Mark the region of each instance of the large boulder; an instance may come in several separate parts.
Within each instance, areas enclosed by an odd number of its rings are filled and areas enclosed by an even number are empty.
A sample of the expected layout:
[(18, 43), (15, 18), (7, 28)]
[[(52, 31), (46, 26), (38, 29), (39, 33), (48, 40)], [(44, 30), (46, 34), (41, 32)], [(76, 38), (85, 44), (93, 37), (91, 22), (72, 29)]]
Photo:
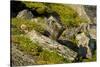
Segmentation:
[(74, 61), (77, 56), (77, 53), (66, 46), (63, 45), (57, 42), (56, 41), (44, 36), (33, 30), (34, 31), (29, 32), (27, 35), (30, 39), (31, 40), (34, 42), (38, 42), (40, 45), (41, 47), (42, 45), (43, 49), (48, 49), (50, 51), (57, 51), (57, 53), (65, 58), (70, 61)]
[(25, 9), (21, 11), (20, 11), (17, 16), (17, 18), (28, 19), (32, 19), (34, 17), (31, 11), (30, 11), (26, 9)]

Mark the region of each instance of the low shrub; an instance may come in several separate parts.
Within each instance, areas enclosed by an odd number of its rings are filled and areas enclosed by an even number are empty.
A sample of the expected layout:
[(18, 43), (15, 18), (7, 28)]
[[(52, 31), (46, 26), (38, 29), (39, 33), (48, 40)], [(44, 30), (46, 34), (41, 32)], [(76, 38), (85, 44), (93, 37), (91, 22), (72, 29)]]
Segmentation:
[(14, 36), (16, 35), (12, 36), (12, 41), (13, 45), (18, 44), (16, 46), (18, 47), (16, 48), (28, 55), (33, 56), (37, 56), (37, 59), (35, 60), (36, 62), (36, 64), (48, 64), (61, 63), (67, 63), (68, 61), (67, 60), (62, 57), (64, 56), (60, 56), (55, 52), (51, 52), (47, 50), (44, 50), (41, 46), (40, 47), (38, 42), (32, 42), (31, 40), (24, 36), (18, 36), (20, 35), (16, 36), (18, 35)]
[(43, 24), (38, 24), (40, 23), (33, 22), (30, 20), (23, 19), (17, 18), (12, 18), (11, 21), (11, 25), (15, 26), (15, 28), (12, 27), (11, 30), (12, 34), (18, 34), (23, 33), (19, 30), (22, 30), (20, 28), (22, 24), (26, 25), (28, 29), (28, 31), (31, 31), (33, 29), (41, 33), (43, 33), (45, 30), (44, 26), (45, 27)]

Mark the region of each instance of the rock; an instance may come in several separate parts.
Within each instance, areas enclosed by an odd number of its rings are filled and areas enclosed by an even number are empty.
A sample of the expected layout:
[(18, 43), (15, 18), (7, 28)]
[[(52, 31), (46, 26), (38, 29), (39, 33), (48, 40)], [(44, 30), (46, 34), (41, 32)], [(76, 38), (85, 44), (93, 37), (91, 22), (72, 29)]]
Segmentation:
[(91, 19), (91, 23), (95, 23), (95, 18), (97, 13), (96, 12), (96, 6), (91, 6), (93, 5), (89, 6), (91, 5), (88, 6), (84, 6), (84, 9), (90, 19)]
[(11, 55), (12, 60), (11, 63), (12, 61), (12, 66), (20, 66), (33, 65), (35, 64), (34, 58), (32, 58), (28, 55), (27, 55), (18, 49), (16, 48), (18, 47), (14, 45), (16, 44), (13, 44), (11, 49), (12, 51), (11, 53), (12, 57)]
[(71, 39), (77, 32), (77, 28), (75, 27), (72, 28), (71, 26), (70, 28), (66, 28), (62, 34), (59, 39), (62, 40), (62, 39), (65, 40), (71, 40)]
[(73, 39), (75, 35), (79, 32), (87, 32), (87, 25), (88, 27), (87, 23), (82, 23), (77, 27), (66, 27), (66, 28), (63, 32), (59, 39), (62, 39), (71, 41), (72, 39), (72, 37)]
[(96, 39), (96, 24), (92, 23), (94, 24), (89, 24), (89, 28), (88, 31), (91, 39)]
[(62, 26), (59, 22), (54, 16), (50, 16), (47, 20), (46, 18), (44, 19), (48, 22), (46, 22), (47, 26), (47, 28), (46, 28), (49, 33), (50, 33), (50, 38), (51, 38), (55, 40), (59, 38), (58, 34), (59, 35), (61, 34), (59, 34), (62, 28)]
[(87, 47), (88, 46), (89, 38), (84, 34), (86, 33), (81, 33), (77, 35), (76, 34), (76, 39), (78, 42), (78, 46), (83, 45), (81, 46)]
[[(88, 46), (89, 42), (90, 39), (84, 34), (86, 33), (81, 33), (77, 35), (76, 36), (76, 40), (78, 41), (78, 45), (80, 53), (81, 53), (82, 57), (92, 58), (92, 55), (90, 47)], [(85, 49), (84, 50), (84, 48), (85, 48)], [(82, 49), (83, 49), (83, 50), (82, 51)], [(84, 57), (84, 55), (85, 55), (85, 56)]]
[(89, 24), (91, 22), (90, 18), (87, 14), (85, 10), (83, 5), (69, 5), (70, 7), (76, 11), (79, 16), (88, 21)]
[[(75, 57), (76, 59), (77, 53), (76, 52), (65, 46), (60, 44), (61, 43), (56, 42), (56, 41), (44, 36), (33, 30), (34, 31), (29, 32), (27, 35), (30, 39), (31, 40), (34, 42), (38, 42), (40, 45), (41, 46), (45, 49), (49, 49), (47, 50), (52, 51), (56, 50), (58, 53), (58, 54), (62, 56), (70, 61), (74, 61)], [(51, 50), (51, 48), (52, 48), (52, 49)]]
[(17, 16), (17, 18), (28, 19), (32, 19), (34, 17), (31, 11), (30, 11), (26, 9), (25, 9), (21, 11), (20, 11)]

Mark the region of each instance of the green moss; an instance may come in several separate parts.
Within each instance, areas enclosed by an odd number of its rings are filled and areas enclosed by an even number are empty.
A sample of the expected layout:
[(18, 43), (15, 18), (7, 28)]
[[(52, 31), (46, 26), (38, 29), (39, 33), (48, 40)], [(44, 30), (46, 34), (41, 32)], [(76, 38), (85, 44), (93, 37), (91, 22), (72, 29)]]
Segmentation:
[(76, 17), (78, 17), (78, 14), (72, 9), (68, 6), (67, 6), (60, 4), (50, 4), (50, 8), (54, 11), (59, 14), (60, 17), (62, 22), (63, 22), (64, 25), (71, 26), (71, 25), (74, 26), (78, 24), (80, 22), (76, 22)]
[(38, 8), (46, 6), (42, 3), (38, 2), (27, 2), (23, 1), (23, 3), (27, 6), (25, 7), (32, 8)]
[(25, 7), (32, 8), (36, 8), (36, 10), (39, 14), (43, 14), (46, 10), (45, 11), (45, 7), (44, 3), (36, 2), (38, 3), (34, 2), (22, 2), (27, 6)]
[[(40, 55), (38, 59), (38, 64), (51, 64), (62, 63), (66, 62), (64, 58), (61, 56), (60, 56), (55, 52), (51, 52), (47, 50), (44, 50), (44, 51), (40, 53)], [(67, 62), (68, 62), (68, 61), (67, 60)]]
[(31, 40), (24, 36), (21, 36), (17, 35), (19, 36), (15, 35), (17, 36), (12, 36), (12, 41), (13, 45), (18, 44), (16, 46), (18, 47), (16, 48), (28, 55), (34, 56), (38, 56), (37, 57), (36, 61), (35, 59), (37, 65), (38, 64), (48, 64), (61, 63), (67, 63), (68, 61), (61, 56), (60, 56), (55, 52), (51, 52), (47, 50), (42, 49), (42, 47), (38, 45), (40, 44), (37, 42), (32, 42)]
[[(24, 36), (20, 36), (20, 35), (17, 36), (17, 35), (16, 36), (12, 36), (12, 42), (13, 44), (17, 44), (17, 47), (19, 50), (25, 52), (26, 54), (36, 55), (37, 54), (38, 50), (40, 50), (40, 49), (36, 49), (39, 48), (38, 43), (34, 43), (32, 41), (30, 41), (31, 40)], [(41, 50), (42, 50), (42, 49)]]
[(11, 34), (15, 35), (19, 35), (23, 33), (24, 32), (21, 32), (18, 28), (14, 28), (12, 29), (11, 30)]
[(22, 2), (29, 8), (36, 8), (36, 10), (39, 14), (52, 13), (50, 14), (55, 13), (57, 13), (59, 15), (60, 19), (65, 26), (73, 26), (71, 27), (76, 26), (77, 26), (81, 23), (84, 22), (88, 22), (84, 20), (86, 19), (81, 18), (83, 17), (78, 16), (77, 12), (70, 7), (70, 6), (63, 4), (58, 4), (52, 3), (54, 4), (49, 3), (35, 2)]
[(21, 32), (20, 26), (23, 24), (25, 24), (27, 27), (29, 32), (30, 31), (33, 29), (41, 33), (43, 33), (45, 29), (45, 26), (42, 24), (38, 24), (40, 23), (33, 22), (30, 20), (23, 19), (17, 18), (12, 18), (11, 21), (11, 25), (16, 27), (14, 29), (12, 26), (11, 30), (12, 34), (20, 34), (24, 32)]
[(95, 50), (93, 55), (91, 59), (84, 59), (81, 61), (86, 62), (96, 61), (96, 50)]

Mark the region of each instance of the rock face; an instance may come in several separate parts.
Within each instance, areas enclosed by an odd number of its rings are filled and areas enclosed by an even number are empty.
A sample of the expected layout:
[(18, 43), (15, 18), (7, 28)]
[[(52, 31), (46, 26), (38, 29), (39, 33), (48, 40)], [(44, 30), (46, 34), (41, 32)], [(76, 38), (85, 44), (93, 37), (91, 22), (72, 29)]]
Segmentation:
[(34, 31), (29, 32), (27, 35), (32, 41), (37, 42), (42, 45), (39, 46), (41, 46), (45, 49), (47, 49), (51, 51), (56, 50), (57, 51), (59, 55), (64, 56), (64, 58), (68, 59), (70, 61), (74, 61), (77, 55), (77, 53), (76, 52), (72, 50), (67, 47), (66, 47), (63, 45), (59, 44), (59, 43), (44, 36), (40, 34), (33, 30)]
[(20, 11), (17, 16), (17, 18), (28, 19), (32, 19), (33, 17), (33, 16), (32, 12), (26, 9), (25, 9), (21, 11)]
[(31, 57), (27, 55), (19, 50), (18, 50), (16, 46), (15, 47), (13, 43), (12, 47), (11, 51), (12, 49), (12, 55), (11, 53), (12, 57), (11, 56), (12, 60), (11, 63), (12, 61), (12, 66), (24, 66), (32, 64), (35, 64), (35, 62), (32, 57), (32, 60)]

